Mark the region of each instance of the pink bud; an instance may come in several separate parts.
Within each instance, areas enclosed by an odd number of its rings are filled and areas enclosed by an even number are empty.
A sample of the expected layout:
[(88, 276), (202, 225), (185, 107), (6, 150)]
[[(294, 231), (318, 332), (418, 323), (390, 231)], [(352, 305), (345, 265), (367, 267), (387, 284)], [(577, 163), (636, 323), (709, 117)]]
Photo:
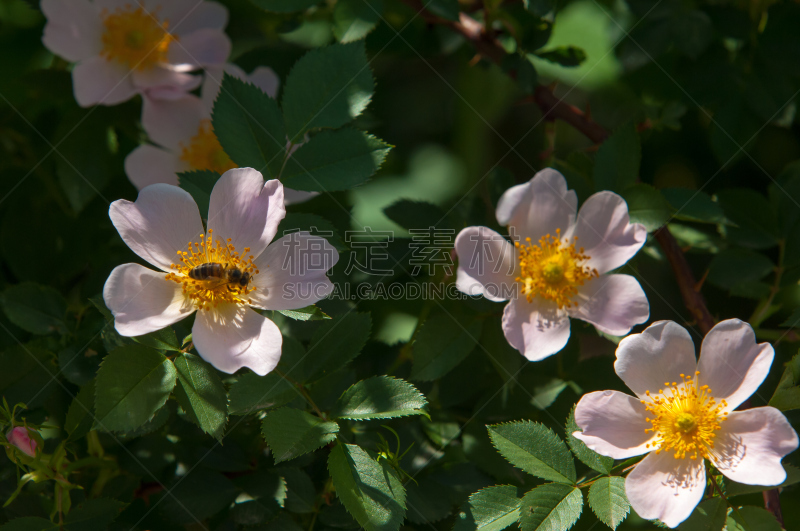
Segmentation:
[(37, 445), (36, 441), (31, 438), (27, 428), (20, 426), (15, 427), (6, 434), (8, 441), (22, 452), (31, 457), (35, 456)]

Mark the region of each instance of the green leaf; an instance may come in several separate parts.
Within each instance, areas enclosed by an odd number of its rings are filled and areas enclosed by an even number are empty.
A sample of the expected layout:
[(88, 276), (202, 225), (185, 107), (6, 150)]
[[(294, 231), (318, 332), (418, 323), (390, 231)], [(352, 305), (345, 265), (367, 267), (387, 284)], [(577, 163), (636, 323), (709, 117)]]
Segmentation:
[(410, 378), (414, 380), (425, 381), (430, 381), (440, 378), (448, 373), (466, 358), (478, 343), (482, 331), (483, 319), (475, 317), (463, 320), (446, 312), (439, 312), (432, 315), (424, 321), (416, 336), (413, 345), (413, 365)]
[(62, 295), (56, 290), (50, 287), (31, 282), (25, 282), (8, 287), (3, 293), (0, 302), (6, 315), (11, 322), (26, 331), (34, 334), (43, 335), (55, 332), (62, 334), (67, 333), (67, 327), (65, 322), (67, 305)]
[(404, 199), (400, 199), (383, 210), (387, 217), (405, 229), (423, 229), (433, 227), (445, 229), (456, 228), (450, 225), (447, 214), (438, 206), (422, 201)]
[(520, 516), (521, 499), (519, 497), (517, 487), (509, 485), (497, 485), (485, 488), (471, 495), (457, 516), (453, 531), (500, 531), (516, 523)]
[(638, 175), (641, 158), (641, 150), (640, 139), (632, 122), (616, 130), (598, 149), (593, 174), (594, 183), (597, 190), (609, 190), (620, 193), (635, 184)]
[(183, 189), (190, 194), (198, 206), (201, 217), (205, 219), (208, 215), (211, 193), (220, 175), (214, 171), (208, 170), (198, 170), (178, 173), (179, 187)]
[(407, 495), (407, 505), (408, 509), (407, 518), (410, 522), (418, 524), (426, 524), (438, 521), (448, 517), (452, 512), (452, 503), (445, 497), (441, 496), (441, 484), (431, 479), (425, 478), (418, 481), (407, 481), (404, 485)]
[(762, 279), (773, 271), (775, 266), (769, 258), (762, 254), (748, 249), (728, 248), (715, 255), (710, 264), (707, 278), (708, 282), (724, 289), (730, 290), (742, 282), (755, 281)]
[(671, 205), (675, 211), (674, 216), (676, 219), (695, 222), (718, 224), (724, 224), (728, 222), (721, 206), (716, 202), (707, 193), (697, 190), (693, 190), (682, 188), (669, 188), (660, 190), (663, 195)]
[(324, 313), (316, 306), (312, 304), (312, 305), (302, 308), (294, 310), (278, 310), (279, 313), (294, 320), (303, 321), (313, 321), (331, 319), (331, 317)]
[(800, 387), (797, 386), (800, 384), (800, 354), (794, 356), (787, 366), (775, 391), (768, 404), (782, 411), (786, 411), (796, 409), (800, 409)]
[(782, 464), (785, 470), (787, 475), (785, 480), (780, 484), (776, 486), (751, 485), (738, 483), (725, 477), (725, 490), (726, 496), (731, 497), (761, 492), (772, 489), (781, 488), (800, 483), (800, 469), (790, 464)]
[(54, 524), (47, 519), (35, 517), (20, 517), (12, 520), (0, 526), (0, 531), (55, 531), (59, 529), (58, 524)]
[(577, 394), (581, 394), (580, 389), (574, 382), (570, 381), (567, 382), (559, 378), (554, 378), (543, 385), (534, 387), (533, 397), (530, 402), (533, 406), (541, 410), (544, 410), (551, 406), (562, 392), (568, 387), (574, 388)]
[(221, 441), (227, 421), (228, 398), (225, 387), (215, 369), (196, 355), (185, 353), (177, 357), (174, 362), (179, 384), (175, 389), (176, 398), (190, 420), (200, 427), (203, 431)]
[(346, 43), (362, 39), (374, 29), (380, 21), (383, 10), (383, 0), (338, 0), (333, 12), (333, 32), (339, 42)]
[(106, 529), (109, 524), (116, 519), (127, 504), (113, 499), (105, 498), (91, 499), (72, 509), (65, 519), (65, 529), (68, 531), (96, 531), (100, 529)]
[(630, 504), (626, 496), (625, 489), (625, 479), (618, 476), (612, 477), (602, 477), (596, 480), (591, 486), (588, 495), (588, 502), (593, 511), (600, 520), (608, 526), (615, 530), (626, 517), (630, 510)]
[(567, 447), (552, 430), (539, 423), (528, 421), (520, 421), (487, 426), (493, 445), (511, 464), (531, 474), (544, 479), (561, 483), (574, 484), (576, 480), (576, 473), (572, 457)]
[(406, 512), (405, 489), (393, 470), (384, 461), (379, 463), (357, 445), (339, 444), (332, 449), (328, 461), (328, 469), (338, 497), (348, 511), (366, 531), (397, 531), (402, 523)]
[(726, 527), (726, 531), (781, 531), (782, 527), (771, 513), (762, 508), (751, 506), (740, 507), (737, 511), (732, 512), (727, 516)]
[(95, 381), (93, 380), (82, 387), (70, 405), (64, 424), (64, 429), (69, 435), (70, 440), (78, 440), (91, 430), (94, 420)]
[(364, 132), (349, 128), (334, 131), (322, 131), (303, 144), (288, 160), (280, 179), (285, 186), (297, 190), (327, 192), (351, 189), (365, 182), (379, 169), (391, 147), (379, 139)]
[[(245, 415), (261, 409), (278, 407), (298, 397), (297, 389), (277, 372), (272, 372), (264, 376), (259, 376), (254, 373), (250, 372), (244, 374), (230, 387), (229, 396), (228, 412), (232, 415)], [(284, 338), (284, 353), (286, 346), (286, 338)]]
[(311, 452), (336, 439), (336, 434), (339, 430), (338, 423), (331, 421), (327, 421), (304, 411), (288, 408), (282, 408), (269, 412), (262, 422), (262, 433), (273, 453), (276, 464), (288, 460), (293, 459), (307, 453)]
[(363, 42), (333, 45), (310, 51), (295, 64), (288, 77), (284, 88), (282, 104), (287, 134), (293, 143), (299, 143), (306, 131), (318, 128), (337, 128), (349, 122), (362, 113), (371, 100), (374, 89), (374, 81), (367, 60)]
[(194, 524), (216, 514), (231, 505), (237, 495), (237, 490), (234, 484), (220, 472), (210, 470), (195, 466), (187, 475), (178, 477), (168, 486), (163, 503), (158, 507), (164, 515), (172, 521), (183, 524)]
[(337, 229), (331, 222), (324, 218), (315, 214), (306, 213), (290, 212), (284, 218), (279, 225), (277, 233), (278, 237), (294, 231), (305, 231), (318, 236), (323, 237), (336, 248), (340, 252), (348, 250), (348, 246), (344, 243)]
[(321, 0), (250, 0), (256, 5), (268, 11), (279, 13), (288, 13), (300, 11), (303, 11), (314, 5), (318, 4)]
[(576, 67), (583, 63), (587, 57), (586, 52), (581, 48), (574, 46), (559, 46), (547, 50), (537, 51), (535, 55), (541, 58), (560, 65), (564, 67)]
[(375, 376), (354, 384), (342, 394), (330, 414), (332, 418), (343, 418), (355, 420), (383, 419), (413, 415), (428, 415), (424, 410), (427, 404), (425, 397), (413, 386), (403, 380), (394, 378), (390, 376)]
[(58, 352), (59, 369), (65, 378), (70, 382), (80, 386), (84, 385), (94, 378), (102, 358), (97, 352), (90, 348), (79, 350), (77, 346), (69, 346)]
[(273, 178), (278, 178), (286, 153), (286, 133), (281, 112), (276, 101), (254, 85), (241, 80), (225, 73), (219, 94), (214, 104), (212, 119), (213, 128), (221, 146), (234, 163), (241, 167), (251, 167)]
[(12, 405), (21, 402), (25, 403), (27, 407), (32, 409), (41, 405), (57, 385), (54, 377), (57, 373), (57, 368), (52, 362), (55, 356), (50, 352), (32, 343), (22, 345), (16, 345), (0, 353), (0, 395)]
[(784, 327), (788, 327), (792, 328), (800, 326), (800, 308), (796, 308), (788, 318), (778, 326)]
[(134, 336), (130, 339), (147, 346), (159, 350), (166, 350), (180, 352), (181, 350), (181, 345), (177, 338), (174, 330), (169, 326), (166, 328), (140, 336)]
[(119, 348), (105, 357), (98, 372), (96, 383), (96, 397), (95, 404), (97, 423), (103, 429), (110, 431), (131, 431), (146, 423), (166, 402), (176, 382), (176, 369), (166, 357), (157, 351), (142, 346), (132, 345)]
[(458, 0), (428, 0), (425, 4), (426, 9), (435, 15), (439, 16), (448, 20), (455, 21), (459, 20), (460, 7), (459, 6)]
[(581, 431), (577, 425), (574, 416), (575, 407), (574, 405), (567, 420), (566, 427), (567, 441), (573, 453), (578, 459), (591, 468), (603, 474), (610, 474), (614, 464), (614, 458), (601, 455), (588, 448), (584, 442), (574, 437), (573, 433), (577, 431)]
[(668, 222), (673, 211), (672, 207), (659, 191), (647, 184), (637, 183), (632, 186), (624, 190), (621, 195), (627, 203), (631, 223), (642, 223), (649, 232), (653, 232)]
[(778, 244), (779, 238), (778, 222), (776, 214), (769, 202), (762, 194), (748, 189), (731, 189), (722, 191), (717, 194), (718, 200), (726, 216), (735, 226), (723, 226), (725, 234), (728, 240), (741, 246), (756, 249), (765, 249), (773, 247)]
[(350, 312), (339, 318), (325, 321), (319, 325), (310, 342), (307, 353), (301, 360), (290, 365), (286, 365), (285, 374), (294, 380), (304, 383), (315, 381), (345, 366), (360, 353), (370, 335), (372, 325), (370, 313), (363, 313)]
[(552, 483), (539, 486), (526, 493), (522, 500), (521, 507), (520, 527), (522, 531), (565, 531), (571, 528), (580, 516), (583, 506), (583, 499), (580, 489), (561, 484)]
[(680, 531), (721, 531), (725, 523), (728, 510), (728, 505), (720, 498), (711, 498), (700, 503), (694, 510), (688, 519), (678, 526)]

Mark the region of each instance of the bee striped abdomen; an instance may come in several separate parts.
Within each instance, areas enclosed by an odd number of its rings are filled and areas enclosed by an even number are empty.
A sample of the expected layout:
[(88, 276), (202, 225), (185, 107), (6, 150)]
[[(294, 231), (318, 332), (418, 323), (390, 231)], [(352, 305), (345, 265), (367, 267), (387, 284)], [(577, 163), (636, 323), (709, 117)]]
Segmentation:
[(225, 278), (224, 268), (222, 264), (209, 262), (197, 266), (190, 270), (188, 274), (189, 277), (196, 280), (223, 279)]

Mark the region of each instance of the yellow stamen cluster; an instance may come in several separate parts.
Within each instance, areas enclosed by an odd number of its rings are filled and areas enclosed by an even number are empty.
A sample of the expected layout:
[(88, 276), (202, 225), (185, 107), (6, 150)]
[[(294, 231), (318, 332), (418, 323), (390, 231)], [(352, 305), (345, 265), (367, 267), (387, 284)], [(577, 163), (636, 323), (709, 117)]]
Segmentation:
[(167, 273), (166, 278), (183, 285), (183, 294), (201, 310), (208, 310), (223, 303), (250, 304), (249, 294), (256, 289), (249, 284), (245, 287), (237, 283), (230, 282), (225, 278), (209, 278), (205, 280), (197, 280), (189, 276), (190, 271), (196, 267), (206, 263), (221, 264), (224, 270), (232, 268), (255, 275), (260, 273), (253, 262), (254, 256), (248, 254), (251, 248), (245, 247), (241, 255), (235, 249), (230, 238), (225, 241), (213, 238), (213, 229), (209, 229), (208, 235), (200, 234), (198, 242), (188, 242), (187, 251), (177, 251), (180, 264), (170, 264), (174, 272)]
[(181, 145), (182, 151), (180, 159), (187, 163), (193, 170), (211, 170), (220, 174), (237, 167), (223, 149), (214, 131), (210, 120), (204, 118), (199, 127), (198, 132), (195, 136), (191, 138), (188, 145)]
[(166, 62), (167, 54), (171, 43), (177, 39), (168, 32), (168, 21), (160, 22), (154, 13), (147, 12), (141, 6), (135, 9), (129, 4), (119, 8), (110, 13), (106, 9), (102, 14), (103, 22), (105, 29), (101, 37), (102, 47), (101, 55), (107, 59), (116, 61), (136, 70), (146, 70), (159, 63)]
[(727, 404), (724, 399), (719, 403), (712, 397), (710, 388), (706, 385), (698, 387), (696, 378), (700, 373), (696, 372), (693, 378), (680, 374), (683, 381), (680, 385), (676, 382), (664, 382), (668, 392), (659, 389), (657, 396), (651, 396), (650, 391), (646, 391), (647, 400), (642, 400), (646, 410), (656, 417), (646, 419), (653, 426), (644, 431), (656, 433), (658, 441), (648, 444), (647, 448), (654, 447), (657, 454), (663, 451), (673, 451), (676, 459), (684, 459), (688, 454), (691, 459), (706, 458), (713, 452), (716, 432), (721, 429), (720, 423), (727, 419)]
[(597, 271), (582, 264), (590, 257), (585, 255), (583, 248), (576, 249), (577, 237), (570, 243), (567, 239), (561, 240), (560, 230), (556, 228), (556, 236), (547, 235), (542, 237), (537, 244), (533, 244), (530, 237), (523, 242), (515, 242), (520, 264), (520, 274), (515, 280), (521, 284), (522, 292), (530, 303), (537, 296), (553, 301), (560, 308), (578, 305), (572, 300), (578, 291), (578, 287), (583, 285), (586, 281), (599, 276)]

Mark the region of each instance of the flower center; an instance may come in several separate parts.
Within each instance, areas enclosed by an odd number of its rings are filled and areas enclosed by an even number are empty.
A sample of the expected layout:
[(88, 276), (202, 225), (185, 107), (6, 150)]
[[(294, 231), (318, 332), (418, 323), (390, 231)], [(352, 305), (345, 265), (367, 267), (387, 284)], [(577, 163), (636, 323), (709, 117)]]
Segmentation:
[(537, 296), (553, 301), (561, 308), (578, 305), (571, 299), (578, 293), (578, 287), (583, 285), (587, 280), (598, 276), (597, 270), (583, 265), (590, 257), (584, 254), (583, 248), (575, 249), (576, 237), (571, 244), (568, 240), (561, 240), (559, 228), (555, 237), (549, 234), (540, 238), (538, 244), (532, 244), (530, 238), (526, 238), (524, 242), (515, 242), (519, 257), (520, 273), (516, 279), (521, 285), (522, 292), (530, 303)]
[(199, 242), (188, 242), (187, 251), (178, 251), (179, 264), (170, 264), (174, 271), (166, 274), (167, 279), (182, 284), (184, 295), (201, 309), (209, 310), (221, 303), (250, 304), (250, 299), (246, 296), (256, 289), (250, 285), (253, 276), (260, 273), (253, 262), (254, 256), (248, 255), (250, 248), (244, 248), (241, 255), (230, 242), (230, 238), (225, 241), (213, 238), (213, 229), (209, 229), (208, 235), (200, 234)]
[(213, 130), (213, 127), (210, 120), (204, 118), (199, 126), (198, 133), (190, 139), (188, 146), (181, 144), (182, 152), (179, 158), (187, 163), (193, 170), (210, 170), (215, 172), (221, 174), (231, 169), (238, 167), (226, 154)]
[(658, 438), (658, 442), (650, 443), (646, 447), (658, 447), (655, 451), (659, 453), (663, 450), (674, 452), (675, 458), (682, 459), (689, 455), (690, 459), (707, 458), (713, 451), (716, 433), (721, 427), (720, 423), (727, 419), (726, 401), (717, 402), (711, 394), (710, 388), (706, 385), (698, 387), (696, 379), (700, 372), (695, 372), (695, 379), (681, 374), (682, 384), (665, 382), (668, 394), (659, 389), (658, 396), (651, 396), (650, 391), (645, 391), (649, 400), (641, 400), (647, 411), (655, 417), (646, 420), (653, 425), (644, 432), (654, 432)]
[(103, 22), (105, 29), (101, 38), (103, 47), (101, 55), (107, 59), (116, 61), (136, 70), (146, 70), (158, 63), (166, 62), (166, 57), (171, 43), (177, 39), (167, 31), (168, 21), (159, 22), (154, 13), (146, 12), (142, 7), (134, 8), (129, 4), (124, 7), (120, 7), (110, 13), (105, 9), (102, 14)]

